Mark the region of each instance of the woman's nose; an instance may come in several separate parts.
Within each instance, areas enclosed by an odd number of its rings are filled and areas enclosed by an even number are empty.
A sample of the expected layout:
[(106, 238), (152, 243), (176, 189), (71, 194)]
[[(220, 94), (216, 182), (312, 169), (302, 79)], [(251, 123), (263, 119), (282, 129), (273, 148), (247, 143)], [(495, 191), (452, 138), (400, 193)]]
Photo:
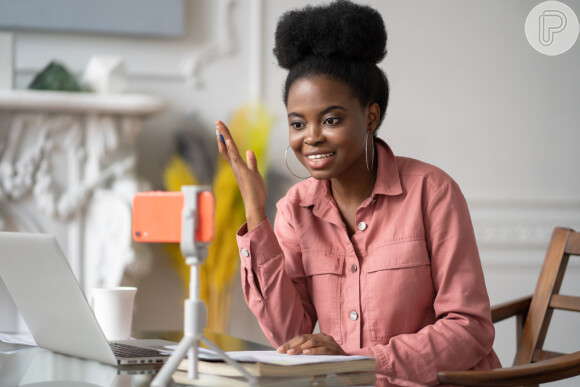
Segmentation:
[(312, 125), (309, 125), (307, 129), (306, 138), (305, 136), (304, 142), (309, 145), (315, 145), (320, 143), (324, 141), (324, 137), (321, 126), (316, 124)]

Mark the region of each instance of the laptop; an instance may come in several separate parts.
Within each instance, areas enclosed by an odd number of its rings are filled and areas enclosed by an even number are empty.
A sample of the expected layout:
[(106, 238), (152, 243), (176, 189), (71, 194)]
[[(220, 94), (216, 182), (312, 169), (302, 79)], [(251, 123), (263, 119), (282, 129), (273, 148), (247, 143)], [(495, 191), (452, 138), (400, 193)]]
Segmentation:
[(163, 340), (128, 340), (108, 342), (97, 321), (55, 237), (47, 234), (35, 234), (15, 232), (0, 232), (0, 275), (27, 325), (38, 346), (63, 354), (96, 361), (115, 366), (141, 365), (163, 363), (168, 359), (169, 355), (164, 347), (176, 343)]

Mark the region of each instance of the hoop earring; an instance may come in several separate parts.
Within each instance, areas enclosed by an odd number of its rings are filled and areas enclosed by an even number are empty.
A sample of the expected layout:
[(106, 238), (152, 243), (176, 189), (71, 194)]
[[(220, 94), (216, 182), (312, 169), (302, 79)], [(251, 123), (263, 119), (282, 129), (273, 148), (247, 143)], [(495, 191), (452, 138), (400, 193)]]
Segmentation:
[[(374, 165), (374, 137), (372, 140), (372, 155), (370, 167), (369, 168), (368, 153), (368, 136), (369, 138), (368, 134), (365, 141), (365, 160), (367, 169), (370, 173), (373, 169)], [(371, 139), (372, 137), (372, 135), (370, 131), (369, 134), (371, 134)]]
[(292, 172), (292, 171), (289, 166), (287, 158), (288, 150), (290, 147), (290, 145), (288, 145), (285, 152), (285, 160), (286, 166), (290, 173), (294, 176), (300, 179), (306, 179), (310, 177), (311, 176), (303, 177), (299, 176)]

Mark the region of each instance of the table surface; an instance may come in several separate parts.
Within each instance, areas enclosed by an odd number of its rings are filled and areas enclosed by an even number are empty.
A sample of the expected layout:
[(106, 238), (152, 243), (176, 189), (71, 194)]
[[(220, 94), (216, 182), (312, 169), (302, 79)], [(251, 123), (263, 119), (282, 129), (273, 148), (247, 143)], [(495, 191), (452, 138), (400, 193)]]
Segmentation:
[[(35, 347), (27, 347), (0, 342), (0, 386), (21, 386), (30, 385), (48, 387), (84, 387), (105, 386), (126, 387), (149, 386), (160, 365), (150, 365), (123, 367), (113, 367), (93, 361), (85, 360), (58, 354), (51, 351)], [(242, 350), (271, 350), (271, 347), (219, 333), (211, 332), (205, 332), (206, 337), (225, 351)], [(136, 338), (157, 338), (179, 342), (182, 336), (182, 332), (172, 331), (170, 332), (154, 332), (134, 333)]]

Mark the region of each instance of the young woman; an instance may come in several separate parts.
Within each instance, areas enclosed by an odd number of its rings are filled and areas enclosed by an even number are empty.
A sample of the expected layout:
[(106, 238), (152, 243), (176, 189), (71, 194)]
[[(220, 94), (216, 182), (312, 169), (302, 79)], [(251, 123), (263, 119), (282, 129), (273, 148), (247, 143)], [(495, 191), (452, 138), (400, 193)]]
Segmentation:
[[(328, 5), (287, 12), (278, 22), (274, 52), (281, 66), (289, 70), (284, 90), (289, 129), (289, 146), (313, 177), (296, 185), (279, 201), (274, 230), (264, 213), (266, 190), (253, 151), (247, 151), (244, 163), (226, 126), (220, 120), (216, 124), (219, 151), (232, 167), (244, 201), (247, 220), (238, 233), (243, 288), (246, 300), (269, 340), (280, 352), (292, 354), (353, 354), (373, 356), (377, 361), (377, 384), (435, 384), (438, 370), (489, 369), (499, 367), (499, 361), (492, 349), (494, 333), (483, 275), (467, 205), (456, 183), (440, 169), (413, 159), (395, 156), (389, 146), (375, 135), (386, 111), (389, 89), (385, 74), (375, 65), (386, 55), (386, 33), (381, 15), (371, 8), (344, 1), (337, 1)], [(311, 334), (318, 320), (321, 333)]]

